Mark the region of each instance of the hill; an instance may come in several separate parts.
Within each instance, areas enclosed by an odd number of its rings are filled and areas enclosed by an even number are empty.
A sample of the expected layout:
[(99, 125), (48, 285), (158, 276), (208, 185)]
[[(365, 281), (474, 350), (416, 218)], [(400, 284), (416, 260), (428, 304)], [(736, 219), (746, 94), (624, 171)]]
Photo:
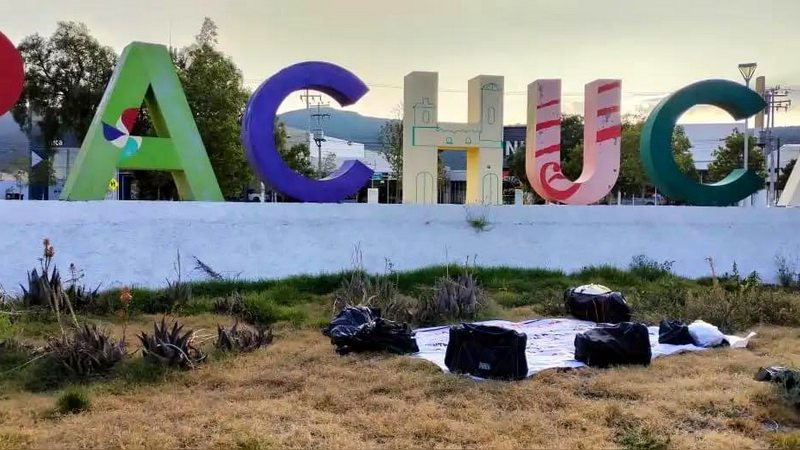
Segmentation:
[[(372, 150), (379, 148), (378, 132), (381, 126), (389, 119), (376, 117), (365, 116), (355, 112), (329, 108), (321, 108), (319, 112), (330, 114), (330, 117), (323, 122), (325, 133), (330, 136), (365, 144), (365, 148)], [(279, 119), (284, 122), (287, 126), (303, 130), (307, 129), (309, 117), (307, 110), (302, 109), (287, 112), (279, 115)]]

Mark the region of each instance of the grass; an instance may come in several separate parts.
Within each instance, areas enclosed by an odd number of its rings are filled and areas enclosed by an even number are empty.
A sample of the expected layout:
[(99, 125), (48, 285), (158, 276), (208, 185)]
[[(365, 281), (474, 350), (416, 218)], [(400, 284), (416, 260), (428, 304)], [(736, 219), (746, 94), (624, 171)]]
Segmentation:
[(78, 386), (70, 386), (61, 393), (56, 402), (56, 411), (62, 414), (72, 414), (84, 412), (89, 410), (91, 406), (89, 395), (85, 388)]
[[(777, 364), (800, 367), (800, 332), (800, 295), (796, 288), (764, 286), (751, 278), (732, 273), (717, 280), (688, 280), (673, 275), (668, 264), (643, 259), (635, 260), (629, 270), (593, 266), (571, 274), (546, 270), (471, 267), (490, 303), (478, 317), (516, 320), (564, 315), (562, 296), (565, 288), (594, 281), (625, 292), (638, 320), (654, 323), (663, 318), (703, 319), (740, 332), (754, 327), (759, 333), (748, 350), (725, 349), (656, 359), (650, 368), (633, 367), (603, 370), (547, 371), (521, 382), (480, 382), (445, 374), (428, 362), (412, 358), (370, 354), (339, 357), (318, 329), (331, 317), (333, 296), (351, 272), (265, 281), (213, 281), (190, 284), (193, 297), (171, 316), (197, 332), (211, 358), (195, 370), (184, 372), (153, 365), (136, 354), (117, 365), (111, 373), (78, 389), (92, 392), (91, 408), (58, 420), (47, 420), (63, 389), (74, 389), (74, 383), (46, 356), (20, 369), (11, 371), (33, 358), (29, 346), (13, 345), (0, 348), (0, 447), (52, 447), (68, 441), (74, 447), (222, 447), (251, 448), (298, 447), (605, 447), (647, 449), (695, 447), (795, 448), (800, 419), (772, 385), (751, 380), (759, 367)], [(94, 308), (80, 312), (80, 320), (102, 325), (121, 338), (124, 328), (131, 353), (138, 351), (137, 333), (151, 330), (153, 322), (172, 307), (163, 290), (134, 289), (127, 322), (113, 313), (120, 292), (103, 292)], [(242, 295), (245, 319), (275, 328), (275, 344), (248, 354), (234, 355), (214, 353), (213, 340), (217, 324), (231, 325), (235, 318), (213, 312), (215, 300), (236, 291)], [(23, 314), (4, 321), (0, 314), (0, 340), (11, 338), (38, 347), (59, 328), (45, 314)], [(412, 299), (428, 295), (439, 278), (463, 273), (460, 266), (441, 266), (388, 275), (399, 293)]]
[(51, 447), (67, 441), (74, 447), (226, 447), (252, 448), (275, 447), (404, 447), (659, 448), (663, 442), (674, 448), (764, 448), (771, 445), (787, 447), (798, 438), (776, 433), (761, 425), (768, 418), (786, 431), (800, 427), (797, 412), (780, 402), (772, 385), (751, 380), (756, 369), (779, 360), (792, 365), (800, 364), (800, 335), (792, 328), (761, 327), (750, 351), (725, 349), (699, 354), (686, 354), (656, 360), (650, 368), (619, 368), (604, 370), (547, 371), (531, 379), (513, 383), (476, 381), (443, 373), (429, 363), (412, 358), (370, 354), (340, 357), (316, 330), (285, 331), (273, 346), (217, 363), (212, 362), (192, 371), (169, 375), (157, 383), (144, 383), (109, 392), (114, 383), (94, 385), (92, 409), (64, 420), (39, 420), (51, 409), (57, 392), (37, 394), (16, 391), (0, 399), (0, 435), (16, 436), (18, 446)]

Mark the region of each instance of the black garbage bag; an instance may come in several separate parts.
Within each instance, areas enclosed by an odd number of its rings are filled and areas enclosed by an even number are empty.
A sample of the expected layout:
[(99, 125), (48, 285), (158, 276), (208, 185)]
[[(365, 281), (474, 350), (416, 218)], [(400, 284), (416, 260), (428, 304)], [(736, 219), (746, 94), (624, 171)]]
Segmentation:
[(526, 377), (528, 370), (525, 352), (527, 336), (514, 330), (499, 327), (473, 324), (464, 324), (450, 327), (449, 340), (445, 357), (445, 364), (452, 373), (464, 373), (487, 379), (520, 380)]
[(772, 382), (778, 385), (784, 398), (796, 408), (800, 408), (800, 370), (777, 366), (772, 366), (765, 368), (761, 368), (755, 377), (756, 381)]
[(575, 340), (575, 359), (593, 367), (607, 367), (617, 365), (649, 365), (652, 356), (647, 326), (641, 324), (625, 322), (614, 325), (601, 326), (576, 335)]
[(330, 338), (338, 353), (343, 355), (352, 352), (375, 351), (387, 351), (399, 354), (414, 353), (419, 351), (413, 331), (408, 324), (396, 322), (380, 317), (380, 310), (362, 306), (352, 307), (347, 306), (343, 309), (322, 332)]
[(661, 320), (659, 327), (659, 343), (664, 344), (681, 345), (694, 344), (694, 341), (689, 331), (688, 325), (679, 320)]
[(611, 291), (603, 286), (595, 285), (587, 285), (575, 288), (567, 289), (564, 294), (565, 307), (568, 313), (578, 319), (602, 323), (617, 323), (631, 321), (631, 311), (622, 293)]

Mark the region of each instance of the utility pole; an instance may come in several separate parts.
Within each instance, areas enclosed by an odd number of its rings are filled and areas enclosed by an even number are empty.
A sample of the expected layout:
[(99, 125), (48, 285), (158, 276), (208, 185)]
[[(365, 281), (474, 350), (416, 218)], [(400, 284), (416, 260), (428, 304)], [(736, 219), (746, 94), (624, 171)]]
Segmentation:
[(330, 114), (321, 112), (321, 107), (328, 107), (327, 103), (318, 102), (316, 106), (317, 112), (309, 116), (315, 120), (315, 127), (313, 130), (313, 139), (317, 146), (318, 150), (318, 176), (322, 179), (322, 151), (321, 153), (322, 143), (326, 141), (322, 121), (325, 119), (330, 118)]
[(765, 100), (767, 104), (766, 113), (766, 127), (762, 139), (762, 144), (765, 149), (765, 154), (769, 155), (768, 171), (769, 175), (769, 182), (768, 201), (770, 206), (774, 205), (777, 198), (776, 185), (777, 171), (780, 171), (780, 145), (779, 140), (772, 136), (775, 125), (775, 117), (778, 110), (788, 111), (791, 104), (791, 100), (787, 98), (789, 95), (789, 89), (782, 88), (778, 85), (765, 91)]

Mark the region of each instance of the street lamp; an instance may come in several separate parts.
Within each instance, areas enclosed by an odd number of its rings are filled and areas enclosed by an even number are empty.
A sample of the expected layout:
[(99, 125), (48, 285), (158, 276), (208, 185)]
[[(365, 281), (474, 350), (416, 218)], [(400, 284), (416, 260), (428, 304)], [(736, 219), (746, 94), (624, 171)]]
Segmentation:
[[(757, 65), (756, 63), (742, 63), (737, 66), (745, 81), (746, 86), (749, 90), (749, 83), (756, 69)], [(745, 118), (744, 134), (743, 138), (744, 142), (744, 147), (743, 166), (746, 171), (748, 168), (749, 152), (748, 117)]]
[[(749, 83), (756, 69), (757, 65), (756, 63), (744, 63), (738, 65), (738, 68), (743, 77), (745, 81), (746, 86), (749, 90)], [(748, 118), (745, 118), (744, 143), (744, 170), (748, 169), (748, 165), (749, 153), (748, 148), (749, 144), (748, 133)]]

